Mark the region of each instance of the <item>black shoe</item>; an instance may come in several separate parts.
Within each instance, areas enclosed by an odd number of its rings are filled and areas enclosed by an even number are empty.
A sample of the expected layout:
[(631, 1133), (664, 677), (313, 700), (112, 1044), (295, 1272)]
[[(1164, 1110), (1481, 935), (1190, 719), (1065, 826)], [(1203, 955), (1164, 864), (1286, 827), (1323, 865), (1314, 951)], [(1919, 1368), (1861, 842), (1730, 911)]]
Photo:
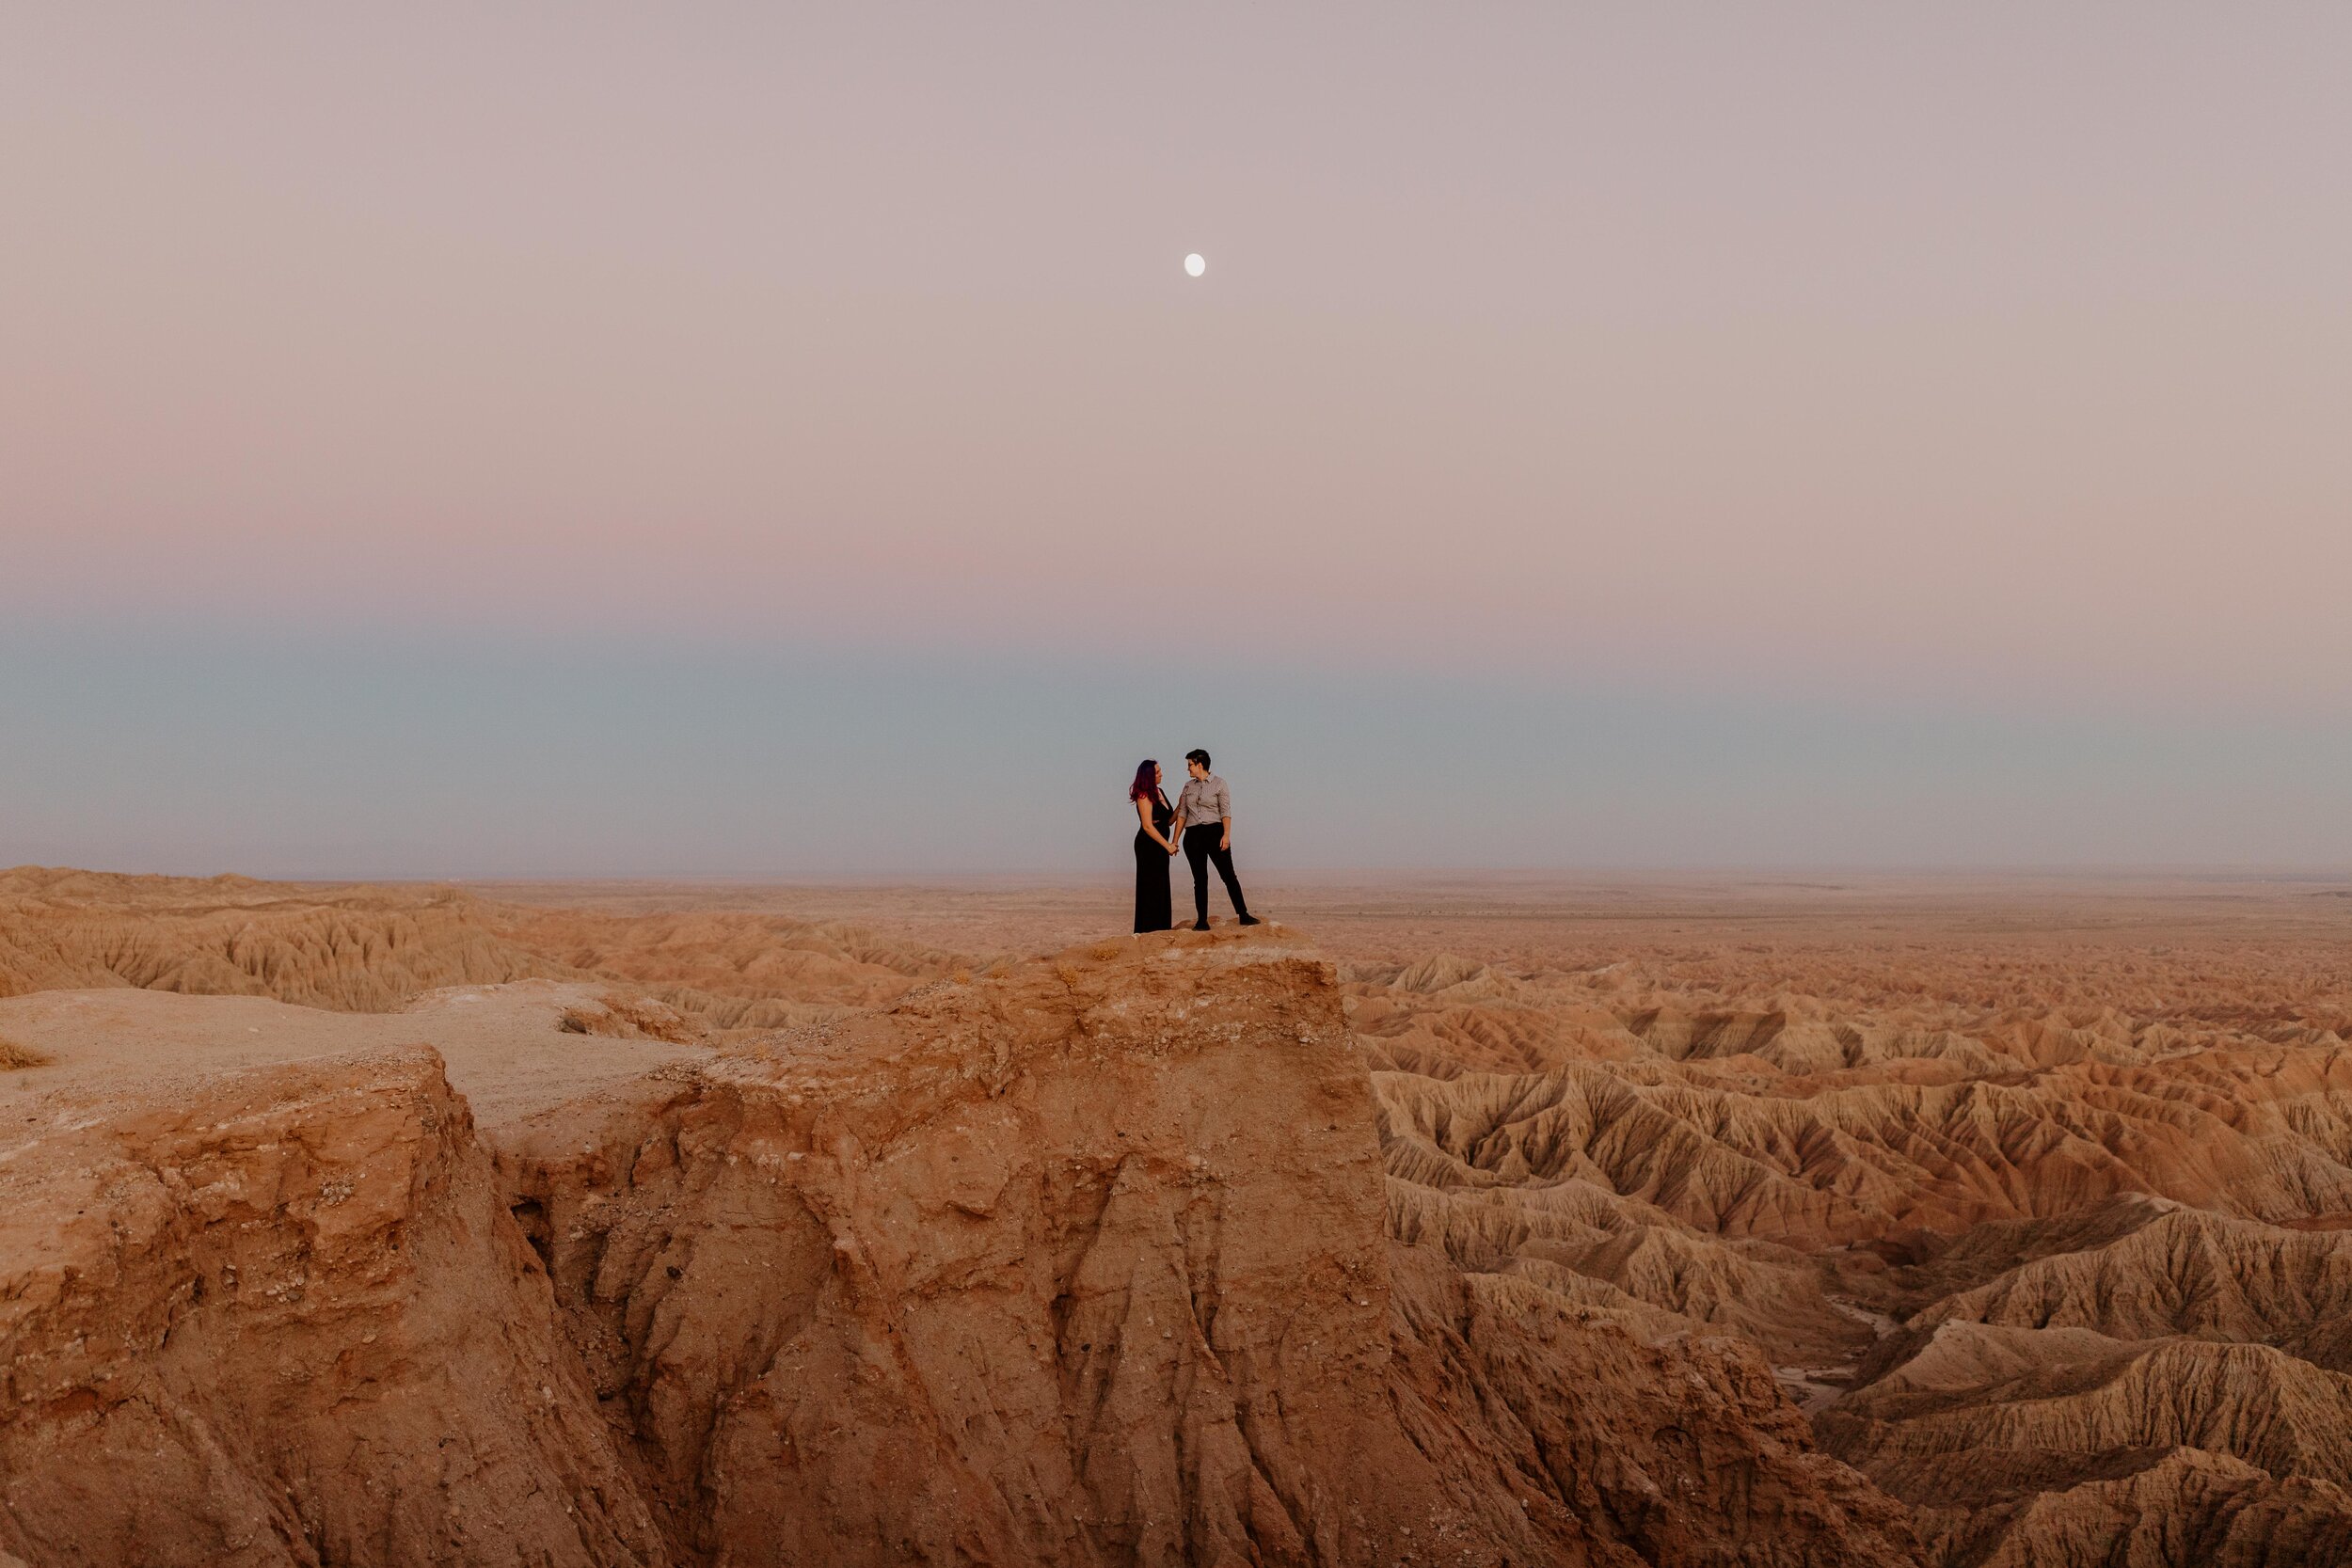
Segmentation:
[(1260, 919), (1245, 912), (1238, 918), (1238, 924), (1245, 927), (1256, 926), (1263, 923)]
[(1211, 929), (1210, 924), (1207, 920), (1203, 919), (1196, 922), (1191, 928), (1197, 931), (1206, 931)]

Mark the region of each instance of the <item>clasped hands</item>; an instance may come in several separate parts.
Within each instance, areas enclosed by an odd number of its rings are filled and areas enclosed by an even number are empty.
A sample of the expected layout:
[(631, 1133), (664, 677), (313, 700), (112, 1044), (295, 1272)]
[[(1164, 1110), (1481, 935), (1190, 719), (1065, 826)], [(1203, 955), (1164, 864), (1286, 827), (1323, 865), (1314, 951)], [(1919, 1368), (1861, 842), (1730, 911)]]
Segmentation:
[[(1181, 841), (1176, 839), (1164, 841), (1168, 854), (1172, 857), (1179, 852)], [(1218, 847), (1220, 851), (1230, 851), (1230, 837), (1221, 839)]]

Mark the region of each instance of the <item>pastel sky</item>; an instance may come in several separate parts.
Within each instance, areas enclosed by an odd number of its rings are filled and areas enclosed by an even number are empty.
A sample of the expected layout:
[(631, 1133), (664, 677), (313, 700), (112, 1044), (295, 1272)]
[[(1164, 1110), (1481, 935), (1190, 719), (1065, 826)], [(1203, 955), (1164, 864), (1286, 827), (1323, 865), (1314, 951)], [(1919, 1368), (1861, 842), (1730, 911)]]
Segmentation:
[(1084, 869), (1121, 863), (1119, 788), (1136, 753), (1223, 744), (1265, 862), (1302, 865), (2352, 863), (2352, 8), (2318, 4), (1063, 6), (18, 6), (0, 17), (0, 862), (387, 875)]

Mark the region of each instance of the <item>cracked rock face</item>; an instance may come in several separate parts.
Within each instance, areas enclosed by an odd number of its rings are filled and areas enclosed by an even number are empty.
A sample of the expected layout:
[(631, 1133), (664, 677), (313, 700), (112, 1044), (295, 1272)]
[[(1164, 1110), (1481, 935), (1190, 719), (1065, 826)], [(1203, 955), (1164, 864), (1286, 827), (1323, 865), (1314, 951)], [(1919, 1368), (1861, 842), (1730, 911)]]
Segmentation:
[(647, 1488), (677, 1540), (729, 1562), (955, 1560), (1043, 1561), (1335, 1560), (1378, 1525), (1379, 1501), (1332, 1461), (1379, 1442), (1387, 1292), (1377, 1146), (1362, 1075), (1322, 967), (1291, 955), (1243, 963), (1216, 954), (948, 989), (665, 1085), (638, 1103), (552, 1112), (509, 1146), (516, 1190), (545, 1216), (549, 1272), (611, 1406), (642, 1439)]
[(600, 1421), (532, 1256), (513, 1227), (491, 1164), (433, 1052), (418, 1049), (254, 1071), (172, 1101), (102, 1101), (0, 1164), (0, 1337), (8, 1370), (0, 1452), (7, 1545), (30, 1564), (595, 1563), (659, 1560), (662, 1545)]
[(0, 1428), (0, 1546), (30, 1563), (1552, 1563), (1915, 1562), (1904, 1511), (1812, 1445), (1756, 1351), (1732, 1338), (1656, 1344), (1510, 1279), (1464, 1274), (1437, 1248), (1392, 1243), (1372, 1082), (1327, 966), (1272, 933), (1108, 944), (718, 1052), (664, 1047), (649, 1070), (521, 1103), (479, 1132), (433, 1050), (390, 1048), (218, 1073), (168, 1097), (80, 1091), (64, 1126), (33, 1126), (0, 1168), (8, 1206), (0, 1320), (11, 1377)]
[[(1933, 923), (1896, 899), (1805, 937), (1771, 900), (1663, 942), (1646, 916), (1566, 933), (1480, 895), (1453, 957), (1422, 913), (1358, 922), (1340, 975), (1279, 928), (1120, 939), (1026, 961), (900, 942), (780, 890), (722, 910), (655, 889), (633, 914), (570, 890), (539, 906), (416, 888), (312, 888), (17, 869), (0, 886), (0, 1564), (120, 1562), (1900, 1564), (2261, 1568), (2352, 1560), (2352, 1010), (2337, 917), (2294, 891), (2254, 927), (2243, 904), (2106, 905)], [(1030, 895), (964, 899), (933, 935), (997, 942), (1042, 919)]]

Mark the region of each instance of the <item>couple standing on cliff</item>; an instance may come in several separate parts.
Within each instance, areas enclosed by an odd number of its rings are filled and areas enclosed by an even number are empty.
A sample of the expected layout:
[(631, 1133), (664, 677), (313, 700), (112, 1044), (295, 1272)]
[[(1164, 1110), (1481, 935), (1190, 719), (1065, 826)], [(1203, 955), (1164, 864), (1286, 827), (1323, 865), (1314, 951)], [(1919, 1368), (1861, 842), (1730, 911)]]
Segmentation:
[(1224, 781), (1210, 770), (1210, 755), (1197, 748), (1185, 754), (1189, 778), (1173, 807), (1163, 791), (1159, 763), (1148, 758), (1138, 766), (1129, 794), (1140, 825), (1134, 841), (1136, 868), (1135, 932), (1167, 930), (1173, 927), (1169, 863), (1180, 846), (1172, 832), (1180, 818), (1183, 824), (1182, 846), (1193, 873), (1197, 920), (1193, 929), (1209, 929), (1207, 865), (1214, 863), (1242, 926), (1261, 923), (1248, 912), (1230, 853), (1231, 817), (1230, 793)]

